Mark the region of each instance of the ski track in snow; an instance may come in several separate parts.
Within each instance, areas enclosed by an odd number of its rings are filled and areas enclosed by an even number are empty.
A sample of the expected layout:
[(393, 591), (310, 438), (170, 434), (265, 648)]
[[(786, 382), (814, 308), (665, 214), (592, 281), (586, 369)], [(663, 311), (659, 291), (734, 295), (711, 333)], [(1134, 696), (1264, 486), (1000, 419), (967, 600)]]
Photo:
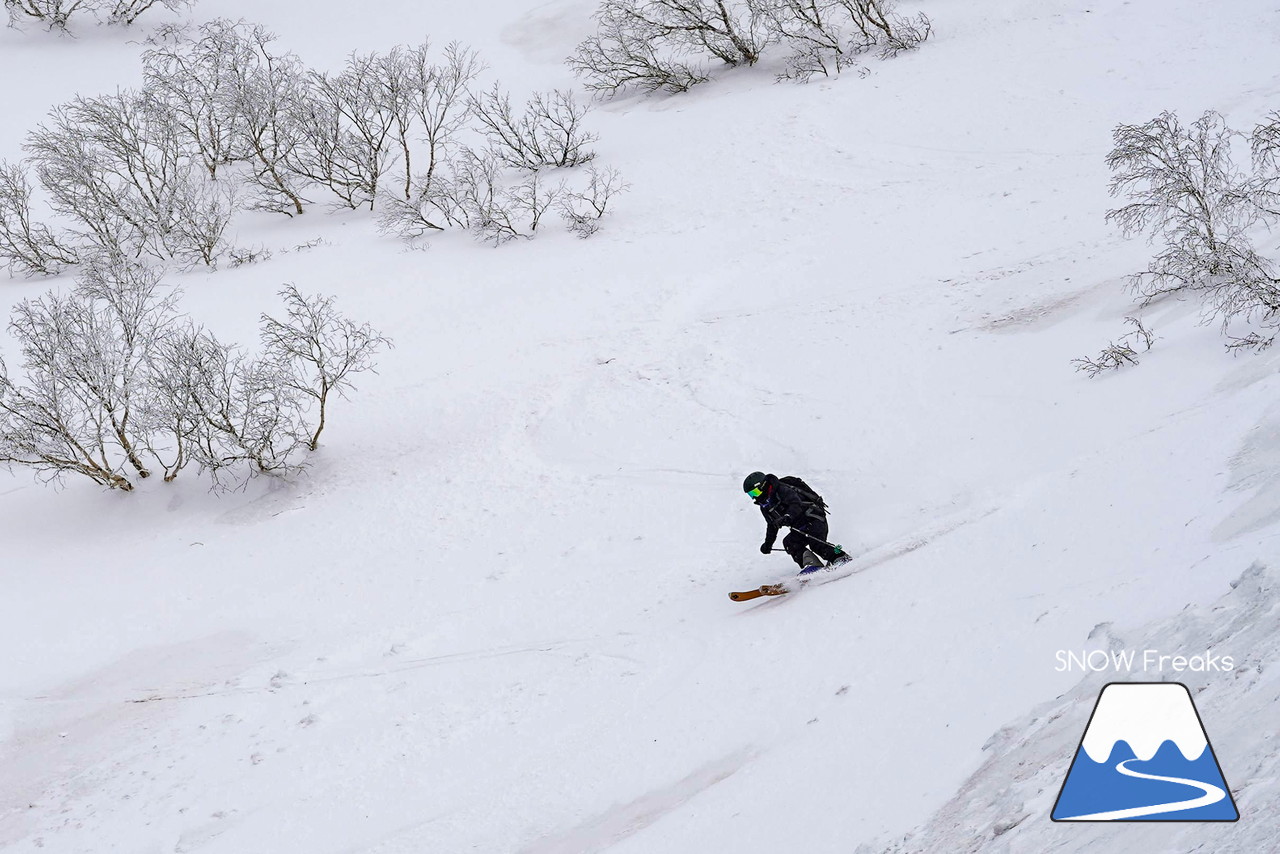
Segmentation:
[(803, 585), (799, 576), (793, 576), (777, 582), (788, 586), (788, 593), (783, 596), (774, 596), (741, 609), (743, 615), (778, 606), (806, 588), (822, 586), (866, 571), (917, 551), (929, 545), (938, 539), (966, 525), (977, 522), (995, 513), (1000, 509), (998, 505), (992, 505), (982, 509), (961, 514), (868, 550), (857, 557), (850, 564), (813, 573)]
[(542, 839), (521, 849), (519, 854), (592, 854), (603, 851), (642, 831), (665, 816), (677, 810), (701, 793), (734, 775), (744, 766), (760, 754), (757, 748), (745, 748), (697, 769), (669, 786), (651, 791), (630, 802), (616, 807), (566, 832)]

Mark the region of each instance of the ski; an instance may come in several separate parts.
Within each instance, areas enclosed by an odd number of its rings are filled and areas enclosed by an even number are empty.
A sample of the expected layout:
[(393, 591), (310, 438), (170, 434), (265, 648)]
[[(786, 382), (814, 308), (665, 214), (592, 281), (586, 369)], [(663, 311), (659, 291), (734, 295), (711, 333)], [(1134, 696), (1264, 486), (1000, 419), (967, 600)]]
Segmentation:
[(729, 594), (730, 599), (734, 601), (749, 601), (762, 596), (778, 596), (802, 588), (821, 574), (834, 572), (851, 561), (846, 559), (836, 563), (810, 567), (806, 571), (802, 571), (790, 584), (786, 582), (771, 584), (766, 584), (754, 590), (735, 592)]
[(737, 592), (730, 592), (729, 597), (734, 601), (747, 601), (764, 596), (774, 596), (786, 594), (789, 589), (783, 584), (766, 584), (756, 589), (747, 591)]

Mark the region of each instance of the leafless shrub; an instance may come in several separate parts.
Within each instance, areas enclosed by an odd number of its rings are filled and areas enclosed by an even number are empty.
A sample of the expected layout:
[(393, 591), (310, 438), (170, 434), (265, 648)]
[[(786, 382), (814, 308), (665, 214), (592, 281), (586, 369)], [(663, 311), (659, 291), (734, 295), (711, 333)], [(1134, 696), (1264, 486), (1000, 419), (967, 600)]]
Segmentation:
[(244, 140), (247, 134), (238, 105), (242, 92), (233, 84), (239, 73), (235, 66), (252, 61), (244, 25), (224, 19), (218, 19), (200, 25), (193, 34), (181, 27), (165, 27), (148, 41), (151, 46), (143, 55), (144, 86), (151, 96), (166, 106), (183, 139), (184, 145), (202, 164), (211, 179), (217, 178), (220, 167), (246, 160), (249, 154)]
[(176, 293), (163, 294), (158, 271), (117, 256), (94, 256), (69, 296), (50, 295), (18, 305), (10, 328), (22, 348), (26, 383), (16, 382), (0, 359), (0, 462), (31, 468), (40, 476), (53, 480), (66, 473), (80, 474), (108, 488), (128, 491), (158, 468), (169, 482), (192, 462), (212, 478), (215, 488), (234, 486), (257, 474), (292, 474), (306, 466), (300, 454), (317, 446), (332, 393), (344, 397), (356, 372), (373, 369), (373, 354), (391, 343), (365, 324), (356, 324), (335, 312), (331, 297), (305, 297), (290, 285), (285, 291), (287, 317), (283, 322), (262, 316), (263, 354), (253, 359), (177, 314)]
[(855, 43), (879, 47), (882, 55), (886, 58), (917, 47), (931, 35), (931, 21), (923, 14), (910, 19), (894, 14), (892, 0), (836, 0), (833, 4), (845, 13), (848, 23), (856, 30)]
[(1230, 147), (1240, 135), (1226, 127), (1221, 116), (1211, 110), (1185, 130), (1172, 113), (1166, 112), (1144, 125), (1120, 125), (1114, 132), (1115, 147), (1106, 159), (1114, 174), (1111, 193), (1128, 195), (1132, 202), (1106, 214), (1125, 234), (1146, 233), (1163, 247), (1146, 270), (1131, 277), (1131, 286), (1147, 301), (1185, 288), (1204, 297), (1208, 317), (1219, 317), (1224, 323), (1236, 317), (1271, 319), (1280, 308), (1280, 285), (1269, 261), (1256, 253), (1245, 231), (1261, 216), (1250, 181), (1234, 164)]
[(738, 4), (725, 0), (606, 0), (606, 8), (611, 7), (637, 31), (678, 51), (695, 51), (709, 54), (730, 66), (755, 64), (769, 40), (764, 18), (756, 4)]
[(282, 251), (304, 252), (320, 246), (332, 245), (322, 237), (318, 237), (297, 245), (291, 248)]
[(153, 354), (156, 402), (151, 415), (165, 444), (154, 443), (150, 450), (164, 465), (166, 483), (175, 478), (188, 463), (194, 462), (202, 473), (209, 475), (216, 491), (243, 485), (255, 474), (291, 475), (306, 467), (298, 457), (304, 446), (297, 417), (300, 401), (286, 386), (287, 370), (269, 358), (251, 359), (238, 348), (220, 343), (211, 333), (187, 323), (160, 341)]
[(558, 210), (570, 231), (584, 239), (593, 235), (599, 230), (602, 218), (608, 213), (610, 202), (628, 188), (615, 168), (600, 169), (592, 165), (588, 171), (589, 180), (585, 190), (578, 192), (565, 192), (560, 194), (557, 204)]
[(920, 14), (912, 18), (904, 18), (892, 16), (892, 29), (882, 43), (880, 52), (881, 58), (892, 58), (900, 53), (916, 49), (932, 35), (932, 22), (926, 15)]
[(1134, 345), (1142, 346), (1144, 352), (1150, 350), (1155, 340), (1154, 334), (1143, 325), (1140, 319), (1133, 317), (1125, 317), (1125, 323), (1134, 327), (1132, 331), (1128, 332), (1116, 341), (1110, 342), (1096, 358), (1080, 358), (1072, 361), (1077, 371), (1086, 372), (1091, 379), (1105, 372), (1118, 369), (1126, 365), (1138, 365), (1138, 353)]
[(194, 0), (4, 0), (4, 6), (8, 12), (10, 24), (14, 25), (23, 20), (37, 21), (44, 24), (51, 30), (66, 31), (72, 17), (82, 15), (93, 15), (102, 19), (108, 24), (129, 26), (157, 4), (174, 12), (194, 6)]
[[(443, 188), (438, 180), (434, 186), (438, 195), (430, 196), (422, 189), (416, 198), (406, 200), (396, 196), (385, 195), (378, 206), (377, 225), (381, 233), (407, 240), (416, 239), (431, 231), (443, 231), (449, 219), (442, 219), (442, 211), (456, 207), (444, 201), (439, 194)], [(429, 185), (424, 178), (422, 185)]]
[(381, 349), (392, 346), (391, 340), (375, 332), (369, 324), (357, 324), (340, 315), (334, 307), (332, 297), (305, 297), (290, 283), (279, 293), (285, 302), (287, 320), (280, 321), (262, 314), (262, 341), (266, 358), (280, 369), (280, 387), (299, 398), (312, 400), (317, 410), (315, 425), (309, 428), (305, 443), (310, 450), (315, 450), (325, 426), (329, 399), (332, 394), (345, 398), (348, 390), (353, 389), (350, 375), (375, 369), (374, 355)]
[(916, 47), (931, 35), (931, 25), (928, 18), (922, 15), (909, 19), (894, 14), (889, 0), (761, 0), (769, 23), (777, 39), (793, 50), (779, 79), (807, 81), (817, 74), (832, 76), (857, 65), (861, 56), (877, 49), (883, 59)]
[(78, 287), (68, 296), (49, 295), (17, 305), (9, 328), (21, 346), (27, 385), (17, 385), (0, 360), (0, 461), (25, 466), (53, 480), (67, 472), (84, 475), (105, 487), (127, 491), (133, 489), (132, 476), (146, 478), (151, 473), (141, 457), (149, 442), (145, 419), (135, 417), (144, 393), (147, 350), (174, 317), (173, 300), (158, 293), (159, 277), (155, 271), (122, 258), (101, 256), (90, 262)]
[(731, 0), (605, 0), (597, 14), (597, 32), (579, 45), (568, 64), (587, 79), (587, 87), (609, 95), (629, 88), (681, 92), (707, 79), (704, 70), (685, 61), (685, 57), (714, 58), (730, 66), (755, 64), (770, 38), (762, 8), (754, 3), (736, 3)]
[(516, 218), (502, 178), (502, 165), (492, 149), (479, 152), (464, 147), (451, 161), (448, 175), (437, 181), (438, 193), (426, 199), (452, 225), (466, 228), (480, 241), (500, 245), (523, 235), (516, 226)]
[(75, 232), (99, 250), (110, 253), (149, 254), (158, 259), (171, 258), (185, 264), (203, 263), (211, 266), (222, 249), (222, 237), (235, 207), (233, 190), (205, 180), (185, 155), (172, 114), (162, 104), (143, 93), (124, 91), (96, 98), (79, 97), (53, 110), (49, 122), (29, 135), (27, 145), (43, 187), (50, 193), (54, 210), (79, 222)]
[(1280, 111), (1273, 111), (1260, 123), (1256, 126), (1250, 139), (1256, 175), (1252, 196), (1260, 211), (1266, 217), (1280, 217)]
[[(257, 25), (221, 19), (197, 26), (169, 25), (151, 35), (143, 60), (145, 89), (94, 98), (79, 97), (53, 110), (49, 119), (27, 138), (28, 160), (54, 214), (69, 222), (65, 235), (41, 251), (53, 233), (31, 219), (32, 190), (21, 167), (14, 167), (0, 205), (8, 247), (0, 241), (0, 257), (14, 256), (13, 270), (49, 273), (65, 265), (65, 259), (88, 251), (215, 266), (226, 252), (225, 235), (238, 206), (297, 215), (311, 202), (304, 196), (318, 185), (329, 188), (345, 206), (376, 208), (380, 229), (408, 239), (451, 227), (469, 228), (479, 240), (498, 244), (536, 232), (546, 211), (560, 205), (559, 185), (526, 173), (590, 162), (595, 136), (583, 127), (588, 110), (570, 91), (537, 92), (518, 113), (500, 88), (473, 97), (470, 86), (483, 67), (476, 52), (452, 43), (435, 59), (426, 45), (394, 48), (386, 54), (352, 54), (340, 74), (310, 72), (294, 54), (279, 50), (274, 35)], [(383, 186), (399, 160), (404, 165), (403, 184)], [(253, 261), (259, 254), (241, 248), (232, 255), (233, 266)], [(580, 229), (599, 215), (585, 208), (576, 214)], [(468, 147), (478, 136), (489, 144), (483, 153)], [(722, 20), (732, 23), (738, 13), (725, 9)]]
[(1267, 337), (1255, 331), (1241, 337), (1229, 336), (1229, 342), (1226, 346), (1229, 351), (1237, 353), (1247, 350), (1257, 353), (1261, 353), (1272, 346), (1277, 336), (1273, 334)]
[(276, 36), (260, 26), (236, 22), (220, 22), (219, 47), (225, 54), (227, 114), (233, 117), (240, 131), (239, 143), (250, 166), (248, 180), (252, 193), (250, 205), (253, 209), (296, 215), (304, 213), (301, 179), (294, 168), (306, 139), (306, 131), (302, 123), (309, 97), (305, 68), (295, 54), (277, 52), (274, 46)]
[[(443, 52), (443, 61), (437, 64), (431, 60), (429, 41), (414, 47), (396, 47), (379, 59), (380, 67), (381, 100), (393, 117), (393, 127), (404, 175), (403, 198), (408, 201), (429, 191), (437, 168), (469, 116), (467, 88), (484, 67), (476, 52), (455, 42), (447, 45)], [(413, 146), (420, 132), (426, 147), (426, 171), (417, 177), (418, 185), (415, 193)]]
[(847, 45), (845, 35), (831, 14), (834, 4), (817, 0), (778, 0), (769, 9), (770, 19), (784, 43), (790, 47), (792, 52), (777, 79), (806, 82), (816, 75), (827, 77), (834, 76), (856, 63), (856, 57), (862, 52)]
[(270, 249), (260, 246), (254, 247), (236, 247), (229, 250), (230, 266), (234, 268), (257, 263), (269, 260), (273, 254)]
[(625, 90), (680, 92), (708, 79), (705, 70), (694, 62), (715, 58), (730, 66), (754, 64), (772, 43), (781, 43), (792, 50), (779, 79), (807, 80), (817, 73), (829, 77), (857, 64), (858, 57), (875, 49), (883, 59), (916, 47), (931, 35), (931, 23), (924, 14), (908, 19), (894, 13), (892, 0), (605, 0), (597, 14), (597, 33), (582, 42), (567, 63), (586, 80), (587, 87), (607, 97)]
[(607, 2), (596, 12), (597, 32), (580, 43), (567, 63), (583, 79), (586, 88), (607, 97), (629, 91), (681, 93), (709, 79), (705, 67), (685, 60), (691, 52), (684, 44), (669, 50), (642, 26), (638, 26), (628, 11), (637, 4), (623, 0), (623, 2)]
[(528, 174), (523, 181), (508, 190), (507, 195), (510, 205), (514, 210), (524, 213), (528, 219), (530, 234), (536, 232), (543, 216), (561, 197), (565, 191), (565, 182), (561, 181), (553, 184), (545, 179), (541, 171), (533, 171)]
[(24, 20), (36, 21), (46, 25), (49, 30), (66, 31), (70, 19), (77, 14), (94, 12), (101, 4), (101, 0), (4, 0), (4, 6), (8, 12), (10, 25), (14, 26)]
[(524, 113), (517, 116), (512, 109), (509, 96), (496, 85), (490, 91), (471, 98), (468, 105), (482, 127), (491, 148), (503, 164), (517, 169), (534, 170), (545, 167), (565, 167), (587, 163), (595, 154), (587, 148), (597, 137), (582, 130), (582, 121), (587, 112), (587, 106), (578, 104), (572, 92), (564, 90), (534, 94), (526, 105)]
[(10, 271), (27, 275), (52, 275), (78, 262), (78, 255), (72, 247), (65, 246), (49, 227), (32, 219), (31, 208), (32, 187), (25, 166), (0, 161), (0, 259)]
[(301, 106), (303, 113), (301, 123), (307, 144), (298, 150), (295, 169), (298, 173), (331, 189), (347, 207), (355, 208), (368, 204), (372, 210), (378, 191), (378, 182), (389, 166), (391, 135), (397, 121), (397, 111), (402, 119), (407, 106), (391, 102), (394, 96), (384, 75), (388, 68), (378, 55), (351, 54), (344, 72), (335, 76), (314, 72), (310, 74), (311, 94)]
[(117, 0), (111, 5), (107, 20), (109, 24), (123, 25), (127, 26), (132, 24), (142, 15), (157, 5), (174, 12), (179, 12), (194, 6), (195, 0)]

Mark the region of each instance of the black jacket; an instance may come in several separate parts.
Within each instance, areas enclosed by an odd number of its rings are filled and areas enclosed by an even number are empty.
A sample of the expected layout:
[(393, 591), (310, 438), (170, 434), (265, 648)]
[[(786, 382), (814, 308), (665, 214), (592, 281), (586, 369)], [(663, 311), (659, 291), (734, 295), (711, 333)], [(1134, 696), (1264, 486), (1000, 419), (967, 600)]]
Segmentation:
[(808, 499), (801, 491), (781, 481), (772, 473), (766, 477), (767, 488), (759, 498), (754, 499), (761, 511), (767, 525), (766, 544), (772, 546), (781, 527), (795, 527), (804, 528), (807, 521), (826, 519), (822, 507)]

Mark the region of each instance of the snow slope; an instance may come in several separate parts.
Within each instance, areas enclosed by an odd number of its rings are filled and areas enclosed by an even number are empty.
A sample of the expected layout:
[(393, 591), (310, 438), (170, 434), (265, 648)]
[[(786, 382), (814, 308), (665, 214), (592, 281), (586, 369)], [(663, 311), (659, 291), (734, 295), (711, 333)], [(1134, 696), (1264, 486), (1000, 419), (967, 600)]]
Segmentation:
[[(1050, 828), (1044, 795), (970, 799), (1013, 774), (1015, 749), (1031, 751), (1041, 786), (1069, 763), (1071, 725), (1047, 741), (1026, 713), (1054, 698), (1087, 716), (1098, 686), (1055, 668), (1055, 651), (1080, 648), (1095, 625), (1140, 626), (1216, 602), (1248, 565), (1271, 559), (1280, 513), (1276, 353), (1231, 359), (1191, 303), (1166, 303), (1145, 315), (1162, 339), (1139, 368), (1087, 382), (1068, 363), (1114, 338), (1130, 308), (1121, 277), (1143, 266), (1150, 249), (1104, 224), (1110, 128), (1167, 110), (1217, 109), (1241, 127), (1258, 120), (1280, 97), (1275, 4), (1241, 0), (1227, 18), (1202, 0), (1095, 5), (1085, 0), (998, 0), (966, 7), (922, 1), (938, 35), (918, 53), (810, 86), (773, 85), (769, 66), (735, 72), (679, 98), (625, 98), (596, 108), (600, 156), (632, 185), (603, 231), (589, 242), (556, 233), (494, 251), (448, 234), (420, 253), (378, 236), (364, 213), (242, 222), (239, 242), (276, 249), (268, 264), (173, 276), (189, 311), (228, 338), (247, 341), (282, 281), (326, 294), (397, 341), (351, 403), (336, 410), (309, 477), (214, 497), (194, 478), (114, 496), (75, 481), (51, 491), (21, 472), (0, 479), (0, 850), (19, 852), (511, 852), (846, 851), (904, 835), (941, 807), (977, 828), (969, 851), (1002, 844), (978, 833), (1025, 807), (1027, 833), (1068, 835), (1081, 850), (1106, 850), (1105, 831)], [(194, 14), (261, 20), (312, 65), (335, 67), (346, 53), (431, 37), (472, 42), (509, 87), (569, 86), (560, 58), (591, 28), (589, 2), (438, 7), (390, 1), (355, 14), (335, 5), (202, 0)], [(756, 552), (763, 525), (738, 485), (754, 469), (804, 475), (833, 505), (833, 537), (867, 553), (865, 571), (792, 597), (738, 605), (724, 595), (789, 573), (785, 559)], [(57, 100), (137, 82), (137, 46), (125, 35), (87, 30), (76, 40), (0, 31), (0, 70), (32, 81), (7, 95), (0, 156), (19, 157), (23, 131)], [(1257, 761), (1259, 787), (1274, 787), (1274, 744), (1250, 754), (1242, 717), (1206, 722), (1232, 785)], [(1229, 654), (1270, 654), (1270, 633), (1208, 633)], [(0, 308), (67, 282), (4, 282)], [(1240, 834), (1275, 825), (1244, 793)], [(983, 743), (1005, 721), (1014, 721), (998, 766)], [(1223, 709), (1246, 691), (1238, 679), (1217, 678)], [(1173, 852), (1221, 832), (1185, 827)]]

